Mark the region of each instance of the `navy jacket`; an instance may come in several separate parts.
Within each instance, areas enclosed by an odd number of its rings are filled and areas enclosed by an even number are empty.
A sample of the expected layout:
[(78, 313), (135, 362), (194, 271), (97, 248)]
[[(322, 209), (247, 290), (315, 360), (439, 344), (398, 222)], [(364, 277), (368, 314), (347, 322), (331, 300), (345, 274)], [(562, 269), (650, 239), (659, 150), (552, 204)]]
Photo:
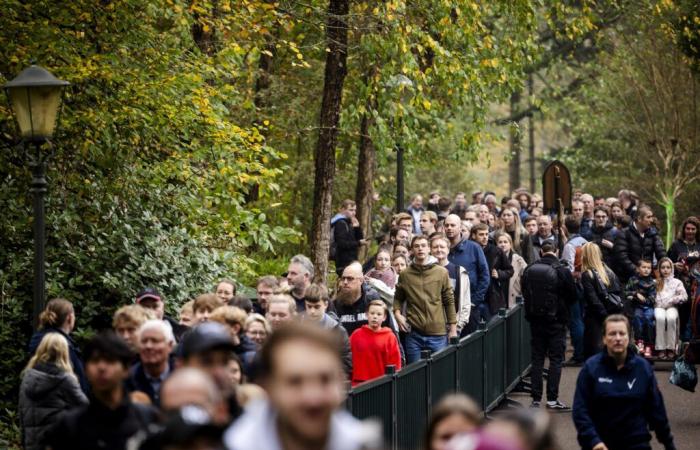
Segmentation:
[(675, 449), (673, 440), (662, 397), (658, 387), (652, 366), (645, 360), (630, 350), (624, 366), (618, 371), (613, 359), (604, 350), (588, 359), (579, 373), (573, 405), (573, 419), (577, 430), (579, 443), (584, 450), (590, 449), (602, 441), (610, 450), (625, 449), (649, 442), (651, 438), (650, 429), (655, 430), (658, 440), (669, 450)]
[(71, 337), (58, 328), (52, 328), (44, 328), (33, 334), (30, 340), (28, 348), (30, 358), (33, 356), (41, 341), (46, 334), (51, 333), (59, 333), (65, 338), (68, 344), (70, 361), (81, 388), (81, 389), (87, 396), (90, 391), (89, 384), (86, 377), (82, 360), (81, 352)]
[(487, 261), (481, 246), (475, 242), (464, 238), (464, 240), (450, 249), (448, 257), (449, 262), (463, 267), (468, 273), (470, 282), (471, 300), (472, 304), (478, 305), (484, 302), (490, 283), (490, 273)]

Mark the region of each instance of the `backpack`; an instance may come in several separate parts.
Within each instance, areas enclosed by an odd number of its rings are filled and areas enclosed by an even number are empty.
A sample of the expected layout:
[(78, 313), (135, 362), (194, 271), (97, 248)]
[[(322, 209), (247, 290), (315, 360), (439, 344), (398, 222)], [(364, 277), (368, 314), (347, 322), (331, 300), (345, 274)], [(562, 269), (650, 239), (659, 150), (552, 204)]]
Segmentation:
[[(525, 270), (527, 277), (527, 289), (524, 296), (524, 306), (527, 317), (536, 318), (555, 319), (559, 308), (559, 299), (556, 291), (559, 282), (558, 269), (563, 266), (558, 262), (552, 265), (539, 262), (535, 262)], [(554, 287), (555, 292), (543, 292), (538, 289), (534, 289), (535, 286)]]
[(334, 223), (331, 226), (330, 238), (329, 243), (329, 261), (335, 261), (336, 259), (337, 249), (337, 245), (335, 239), (335, 228), (337, 224), (345, 220), (339, 220)]

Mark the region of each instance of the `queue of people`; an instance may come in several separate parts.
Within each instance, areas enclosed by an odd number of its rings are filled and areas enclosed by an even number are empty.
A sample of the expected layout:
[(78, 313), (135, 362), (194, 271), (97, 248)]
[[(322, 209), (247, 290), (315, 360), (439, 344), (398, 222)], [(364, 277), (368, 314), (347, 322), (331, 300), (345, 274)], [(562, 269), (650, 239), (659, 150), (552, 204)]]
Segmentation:
[[(68, 299), (52, 299), (42, 314), (40, 330), (32, 337), (20, 394), (20, 416), (25, 447), (58, 450), (65, 448), (190, 448), (211, 443), (212, 448), (379, 448), (380, 437), (362, 431), (358, 421), (338, 410), (343, 401), (344, 384), (357, 385), (417, 361), (423, 351), (437, 352), (448, 345), (450, 338), (468, 335), (522, 297), (532, 332), (532, 408), (539, 408), (543, 397), (543, 371), (546, 356), (549, 361), (545, 408), (569, 410), (557, 397), (561, 368), (606, 352), (601, 339), (609, 316), (621, 313), (633, 324), (629, 336), (643, 357), (675, 358), (679, 341), (691, 320), (689, 312), (678, 312), (696, 292), (695, 265), (698, 259), (699, 220), (688, 218), (668, 257), (654, 226), (653, 212), (626, 190), (609, 200), (578, 192), (570, 215), (560, 223), (542, 210), (541, 198), (521, 190), (497, 204), (494, 193), (473, 193), (471, 206), (461, 192), (452, 201), (434, 192), (424, 210), (420, 194), (413, 197), (409, 210), (393, 216), (378, 240), (377, 250), (363, 265), (357, 258), (367, 242), (356, 218), (355, 202), (346, 199), (331, 224), (331, 256), (336, 262), (337, 281), (332, 287), (314, 283), (314, 264), (305, 255), (292, 256), (284, 276), (268, 275), (258, 278), (254, 302), (237, 293), (236, 282), (225, 278), (183, 305), (170, 305), (155, 288), (145, 288), (113, 314), (112, 329), (100, 332), (81, 350), (71, 337), (77, 313)], [(453, 404), (478, 429), (472, 406), (460, 400)], [(571, 361), (564, 361), (567, 328), (575, 350)], [(436, 448), (435, 436), (428, 436), (427, 447)], [(511, 423), (521, 427), (524, 419), (515, 417)]]

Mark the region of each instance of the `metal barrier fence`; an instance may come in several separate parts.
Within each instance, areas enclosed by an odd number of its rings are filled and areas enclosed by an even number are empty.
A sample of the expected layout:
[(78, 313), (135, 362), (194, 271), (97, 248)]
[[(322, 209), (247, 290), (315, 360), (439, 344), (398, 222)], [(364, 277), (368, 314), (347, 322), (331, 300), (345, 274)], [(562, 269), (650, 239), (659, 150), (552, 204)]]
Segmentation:
[(477, 331), (461, 339), (453, 339), (448, 347), (434, 354), (424, 352), (421, 360), (407, 366), (396, 374), (391, 366), (386, 375), (351, 389), (348, 395), (347, 408), (354, 416), (361, 419), (374, 418), (381, 421), (387, 445), (391, 450), (421, 448), (421, 440), (433, 406), (445, 395), (454, 392), (463, 392), (471, 397), (487, 412), (496, 407), (518, 384), (530, 369), (530, 327), (524, 316), (523, 306), (520, 302), (515, 308), (501, 310), (497, 317)]

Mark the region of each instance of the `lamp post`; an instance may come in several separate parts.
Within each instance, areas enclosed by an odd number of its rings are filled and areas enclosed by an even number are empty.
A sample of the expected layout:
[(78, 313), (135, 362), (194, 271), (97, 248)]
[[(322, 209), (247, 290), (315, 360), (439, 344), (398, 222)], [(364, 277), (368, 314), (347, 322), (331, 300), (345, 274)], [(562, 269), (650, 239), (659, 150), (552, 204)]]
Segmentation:
[[(396, 141), (397, 161), (397, 172), (396, 177), (397, 181), (396, 210), (397, 213), (404, 211), (404, 150), (400, 141)], [(402, 74), (394, 75), (390, 80), (388, 84), (393, 90), (398, 91), (402, 105), (408, 104), (413, 96), (413, 83), (409, 78)], [(403, 112), (400, 117), (399, 126), (399, 132), (401, 131), (403, 123)]]
[[(67, 81), (60, 80), (41, 67), (33, 65), (24, 70), (15, 78), (4, 85), (8, 99), (17, 121), (22, 145), (32, 171), (32, 179), (30, 191), (33, 195), (34, 224), (33, 224), (35, 267), (33, 291), (33, 324), (36, 329), (38, 322), (38, 317), (45, 305), (45, 223), (44, 196), (47, 190), (47, 184), (45, 176), (47, 160), (52, 154), (52, 146), (50, 141), (55, 129), (61, 97), (62, 88), (69, 85)], [(48, 152), (42, 147), (49, 147)]]

